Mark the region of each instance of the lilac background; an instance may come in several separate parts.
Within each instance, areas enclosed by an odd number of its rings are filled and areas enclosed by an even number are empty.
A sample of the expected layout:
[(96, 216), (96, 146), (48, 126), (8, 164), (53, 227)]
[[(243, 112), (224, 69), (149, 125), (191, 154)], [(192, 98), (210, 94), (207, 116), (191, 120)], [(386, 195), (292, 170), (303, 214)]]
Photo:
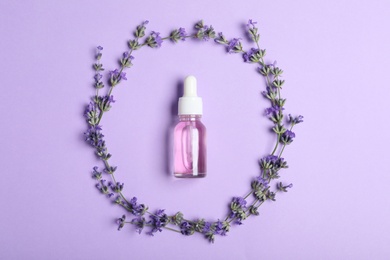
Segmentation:
[[(0, 259), (322, 259), (390, 259), (390, 221), (388, 147), (390, 143), (388, 134), (390, 37), (389, 32), (390, 3), (386, 1), (246, 1), (117, 1), (95, 1), (0, 1), (1, 102), (0, 155), (2, 173), (0, 195)], [(260, 217), (248, 219), (241, 227), (233, 227), (227, 238), (218, 238), (211, 246), (200, 236), (184, 237), (172, 232), (164, 232), (153, 238), (136, 234), (130, 226), (118, 233), (114, 220), (124, 213), (120, 208), (112, 205), (96, 191), (90, 172), (93, 165), (100, 165), (91, 148), (82, 141), (86, 125), (82, 116), (85, 103), (91, 95), (93, 51), (97, 44), (104, 46), (103, 63), (107, 69), (116, 68), (116, 60), (127, 48), (126, 44), (135, 25), (146, 19), (150, 20), (149, 29), (158, 31), (165, 35), (177, 25), (190, 29), (200, 17), (230, 38), (243, 36), (243, 24), (250, 18), (259, 21), (262, 46), (267, 49), (267, 63), (277, 60), (286, 81), (283, 94), (288, 100), (286, 106), (289, 113), (305, 115), (305, 123), (296, 127), (297, 140), (284, 152), (291, 167), (283, 173), (282, 181), (294, 183), (294, 189), (277, 197), (277, 202), (263, 205)], [(118, 165), (117, 178), (124, 182), (127, 196), (136, 196), (153, 209), (164, 208), (173, 215), (179, 209), (189, 218), (202, 217), (212, 219), (225, 216), (230, 197), (247, 193), (250, 179), (258, 173), (257, 159), (269, 152), (274, 142), (267, 131), (270, 124), (261, 114), (268, 103), (259, 96), (265, 85), (253, 66), (243, 63), (238, 55), (225, 54), (223, 48), (212, 43), (189, 42), (176, 44), (166, 43), (160, 50), (144, 49), (136, 53), (135, 65), (128, 73), (129, 80), (114, 90), (116, 101), (112, 110), (102, 120), (109, 149), (113, 154), (112, 163)], [(177, 180), (167, 174), (167, 144), (180, 82), (188, 73), (198, 77), (199, 93), (204, 99), (204, 122), (208, 129), (209, 176), (201, 180)]]

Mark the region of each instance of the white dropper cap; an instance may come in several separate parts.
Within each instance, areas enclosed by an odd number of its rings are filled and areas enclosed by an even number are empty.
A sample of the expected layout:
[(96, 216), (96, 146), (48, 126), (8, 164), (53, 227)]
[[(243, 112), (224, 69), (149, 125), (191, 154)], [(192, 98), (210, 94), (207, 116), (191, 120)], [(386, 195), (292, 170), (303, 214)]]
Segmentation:
[(203, 113), (203, 109), (202, 98), (197, 96), (197, 81), (195, 77), (193, 76), (187, 76), (184, 81), (184, 92), (183, 97), (179, 98), (178, 109), (178, 115), (202, 115)]

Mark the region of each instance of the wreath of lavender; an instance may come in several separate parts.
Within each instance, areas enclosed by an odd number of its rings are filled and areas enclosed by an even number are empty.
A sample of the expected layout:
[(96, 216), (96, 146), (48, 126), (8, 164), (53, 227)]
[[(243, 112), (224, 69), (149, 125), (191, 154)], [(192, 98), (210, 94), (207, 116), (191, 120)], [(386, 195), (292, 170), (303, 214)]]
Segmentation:
[[(275, 63), (267, 65), (264, 61), (266, 50), (260, 48), (257, 23), (249, 20), (246, 33), (257, 46), (245, 52), (240, 38), (226, 39), (222, 33), (216, 34), (212, 26), (204, 25), (203, 21), (196, 23), (194, 33), (188, 34), (183, 27), (172, 31), (168, 37), (161, 37), (160, 33), (152, 31), (147, 38), (145, 32), (148, 20), (136, 27), (134, 34), (135, 38), (128, 42), (130, 50), (125, 52), (120, 60), (121, 68), (110, 71), (108, 75), (108, 91), (106, 95), (100, 95), (99, 90), (104, 88), (102, 71), (104, 70), (101, 60), (103, 47), (97, 47), (96, 62), (92, 65), (95, 71), (94, 80), (95, 93), (87, 107), (84, 114), (87, 119), (88, 129), (85, 133), (86, 140), (95, 150), (98, 157), (103, 161), (104, 165), (101, 170), (98, 166), (93, 167), (93, 176), (97, 181), (96, 187), (100, 192), (108, 197), (110, 201), (122, 207), (128, 215), (134, 215), (129, 221), (126, 214), (117, 219), (118, 231), (128, 224), (135, 226), (136, 232), (141, 233), (144, 228), (148, 228), (147, 234), (152, 236), (156, 233), (166, 229), (187, 236), (200, 233), (209, 241), (213, 243), (216, 235), (225, 236), (229, 231), (231, 224), (241, 224), (247, 217), (259, 215), (258, 209), (266, 201), (275, 201), (276, 192), (287, 192), (293, 185), (276, 182), (275, 189), (271, 190), (271, 181), (278, 179), (280, 170), (288, 167), (285, 159), (281, 157), (286, 146), (293, 142), (295, 134), (292, 130), (296, 124), (303, 122), (303, 116), (285, 116), (283, 111), (286, 100), (282, 98), (280, 93), (285, 81), (280, 79), (283, 72)], [(251, 181), (251, 191), (243, 197), (233, 197), (227, 216), (221, 220), (209, 221), (204, 219), (188, 220), (180, 211), (170, 216), (161, 209), (151, 212), (147, 206), (138, 202), (136, 197), (129, 199), (122, 193), (124, 184), (116, 180), (115, 175), (117, 168), (109, 163), (111, 156), (104, 140), (100, 123), (104, 114), (109, 111), (114, 101), (112, 92), (117, 85), (127, 79), (124, 70), (130, 68), (134, 59), (132, 53), (143, 47), (160, 48), (165, 40), (170, 40), (175, 43), (189, 39), (208, 41), (212, 38), (217, 43), (225, 46), (228, 53), (236, 53), (242, 55), (244, 62), (258, 65), (258, 71), (265, 79), (266, 91), (261, 92), (263, 96), (270, 101), (271, 106), (265, 110), (265, 114), (273, 123), (272, 129), (276, 136), (276, 143), (271, 153), (265, 156), (259, 160), (260, 174)], [(103, 175), (109, 175), (110, 181), (103, 180)], [(248, 201), (250, 196), (253, 197), (250, 204)]]

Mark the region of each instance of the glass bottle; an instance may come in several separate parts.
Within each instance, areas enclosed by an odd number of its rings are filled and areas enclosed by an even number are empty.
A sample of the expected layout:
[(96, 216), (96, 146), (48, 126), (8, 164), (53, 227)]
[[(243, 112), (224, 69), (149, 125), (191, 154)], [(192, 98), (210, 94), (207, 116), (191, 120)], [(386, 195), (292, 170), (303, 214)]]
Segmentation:
[(202, 111), (202, 99), (197, 96), (197, 82), (195, 76), (187, 76), (184, 82), (184, 95), (179, 100), (179, 121), (174, 130), (174, 176), (181, 178), (200, 178), (206, 176), (206, 127), (201, 123)]

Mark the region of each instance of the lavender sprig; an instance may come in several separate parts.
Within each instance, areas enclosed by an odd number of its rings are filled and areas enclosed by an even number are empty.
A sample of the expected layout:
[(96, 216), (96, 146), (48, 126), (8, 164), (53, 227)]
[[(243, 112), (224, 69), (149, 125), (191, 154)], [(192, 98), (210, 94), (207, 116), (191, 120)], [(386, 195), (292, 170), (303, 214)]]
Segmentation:
[(102, 46), (98, 46), (96, 49), (97, 53), (96, 54), (96, 63), (92, 65), (95, 71), (94, 79), (95, 81), (94, 87), (96, 88), (96, 96), (97, 98), (98, 94), (99, 89), (104, 88), (104, 84), (101, 80), (103, 76), (100, 72), (104, 71), (103, 65), (101, 62), (102, 52), (103, 48)]

